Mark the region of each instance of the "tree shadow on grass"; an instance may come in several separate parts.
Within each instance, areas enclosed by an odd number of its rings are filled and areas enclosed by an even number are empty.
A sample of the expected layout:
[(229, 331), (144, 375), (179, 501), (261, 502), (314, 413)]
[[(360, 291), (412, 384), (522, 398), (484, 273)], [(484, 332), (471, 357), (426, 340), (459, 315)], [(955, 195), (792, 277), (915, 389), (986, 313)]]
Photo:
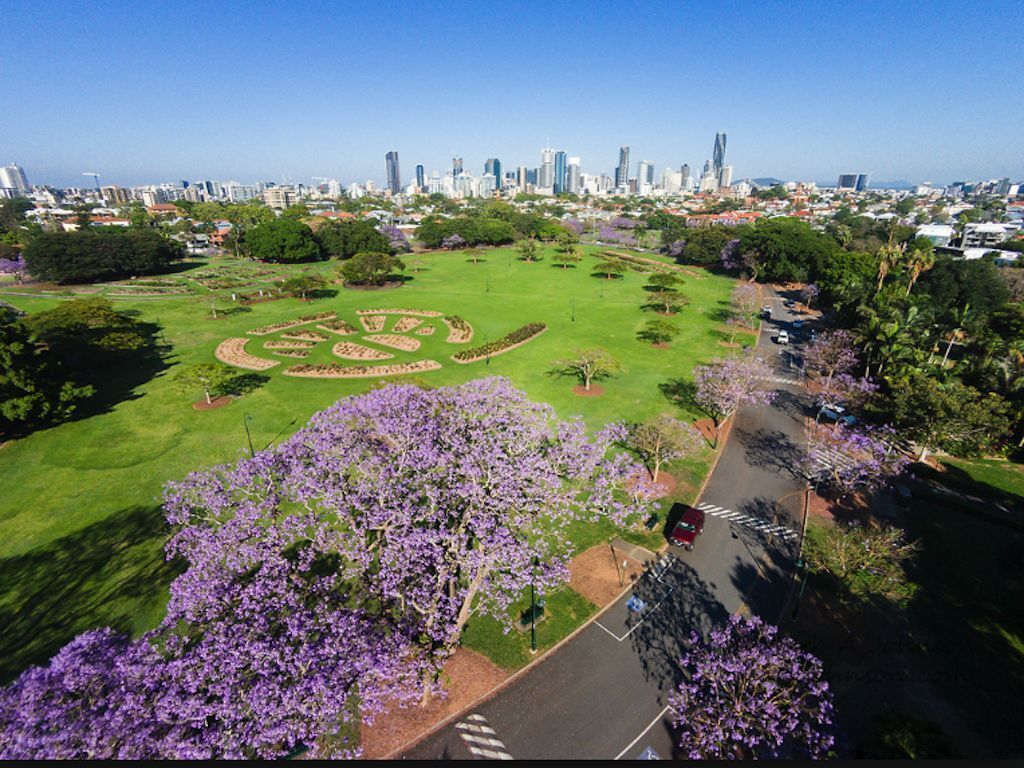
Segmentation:
[(181, 562), (167, 562), (162, 551), (167, 527), (159, 506), (134, 506), (120, 510), (104, 520), (27, 553), (0, 559), (0, 686), (9, 682), (30, 665), (46, 663), (52, 655), (79, 633), (106, 625), (123, 632), (138, 632), (159, 621), (170, 582), (183, 570)]

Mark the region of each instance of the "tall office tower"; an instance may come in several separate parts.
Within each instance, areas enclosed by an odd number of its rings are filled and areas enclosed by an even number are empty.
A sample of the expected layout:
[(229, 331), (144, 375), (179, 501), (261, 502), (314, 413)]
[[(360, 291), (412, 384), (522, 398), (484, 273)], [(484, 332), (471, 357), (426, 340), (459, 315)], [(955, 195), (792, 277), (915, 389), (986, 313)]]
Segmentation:
[(726, 140), (726, 133), (716, 133), (713, 155), (713, 169), (716, 177), (718, 176), (722, 168), (725, 164)]
[(732, 165), (724, 165), (720, 170), (718, 176), (718, 181), (719, 187), (727, 187), (731, 186), (733, 170)]
[(496, 184), (500, 189), (502, 178), (501, 168), (502, 169), (500, 160), (496, 158), (486, 159), (484, 173), (494, 175)]
[(463, 159), (460, 157), (453, 157), (453, 163), (452, 168), (453, 172), (453, 176), (456, 176), (463, 172)]
[(497, 187), (497, 181), (493, 174), (489, 173), (485, 173), (479, 180), (479, 197), (492, 197)]
[[(646, 194), (650, 191), (649, 188), (653, 181), (653, 167), (648, 160), (638, 162), (637, 181), (637, 186), (639, 194)], [(651, 181), (647, 181), (650, 175)]]
[(528, 183), (528, 169), (524, 166), (518, 166), (516, 174), (516, 182), (520, 191), (525, 191)]
[(541, 151), (541, 164), (539, 178), (536, 185), (543, 188), (553, 188), (554, 184), (554, 157), (555, 153), (553, 149), (546, 148)]
[(0, 167), (0, 188), (11, 190), (18, 195), (28, 194), (31, 190), (28, 183), (24, 170), (17, 164), (11, 164), (6, 166)]
[(619, 163), (615, 173), (615, 187), (626, 187), (628, 183), (628, 175), (629, 157), (630, 147), (621, 145), (619, 155)]
[(442, 181), (437, 171), (434, 171), (429, 181), (428, 193), (432, 195), (435, 194), (441, 194), (443, 187)]
[(1009, 177), (1005, 177), (999, 181), (994, 190), (994, 194), (1004, 196), (1009, 194), (1011, 185)]
[(681, 186), (685, 187), (690, 176), (690, 168), (688, 164), (683, 164), (680, 169), (681, 179)]
[(855, 187), (856, 191), (863, 191), (868, 189), (869, 183), (869, 174), (858, 174)]
[(858, 174), (852, 173), (844, 173), (839, 176), (837, 186), (840, 189), (856, 189)]
[(397, 151), (389, 151), (386, 155), (387, 184), (391, 194), (395, 195), (399, 194), (401, 190), (400, 177), (399, 160)]
[(569, 157), (567, 161), (566, 178), (565, 191), (574, 194), (579, 194), (581, 189), (580, 157)]
[(421, 163), (416, 166), (416, 184), (419, 191), (423, 192), (426, 187), (425, 172), (424, 167)]
[(553, 183), (554, 193), (557, 194), (566, 191), (567, 155), (566, 151), (557, 151), (554, 156), (554, 178)]
[(716, 175), (713, 173), (711, 160), (706, 160), (703, 168), (702, 177), (706, 177), (710, 175)]
[(537, 167), (532, 169), (527, 169), (526, 176), (528, 185), (538, 186), (538, 179), (540, 171)]

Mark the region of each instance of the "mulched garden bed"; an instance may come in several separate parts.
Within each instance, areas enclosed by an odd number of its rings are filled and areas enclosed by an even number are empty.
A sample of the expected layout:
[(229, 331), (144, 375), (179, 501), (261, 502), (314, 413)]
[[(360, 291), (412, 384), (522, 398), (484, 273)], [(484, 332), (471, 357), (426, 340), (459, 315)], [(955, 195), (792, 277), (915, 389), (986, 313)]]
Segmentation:
[(192, 407), (197, 410), (203, 411), (208, 410), (213, 410), (228, 405), (233, 399), (229, 396), (222, 396), (212, 399), (210, 403), (206, 402), (205, 398), (198, 401), (194, 402)]
[(573, 388), (573, 393), (582, 397), (595, 397), (603, 395), (605, 391), (603, 387), (599, 385), (592, 384), (590, 390), (586, 390), (582, 385), (578, 385)]

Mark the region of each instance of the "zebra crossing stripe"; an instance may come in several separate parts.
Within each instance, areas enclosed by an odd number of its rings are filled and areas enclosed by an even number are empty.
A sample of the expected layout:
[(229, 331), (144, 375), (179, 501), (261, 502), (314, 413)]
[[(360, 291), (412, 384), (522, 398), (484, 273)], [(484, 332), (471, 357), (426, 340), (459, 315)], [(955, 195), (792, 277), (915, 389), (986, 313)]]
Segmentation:
[(706, 502), (702, 502), (695, 507), (711, 516), (727, 521), (730, 525), (735, 524), (745, 526), (757, 531), (779, 536), (784, 539), (794, 539), (798, 534), (787, 526), (761, 519), (716, 505)]
[(496, 731), (490, 727), (485, 717), (479, 714), (471, 714), (466, 721), (457, 723), (455, 727), (470, 753), (481, 758), (490, 759), (512, 760), (512, 756), (507, 752), (504, 743), (496, 737)]

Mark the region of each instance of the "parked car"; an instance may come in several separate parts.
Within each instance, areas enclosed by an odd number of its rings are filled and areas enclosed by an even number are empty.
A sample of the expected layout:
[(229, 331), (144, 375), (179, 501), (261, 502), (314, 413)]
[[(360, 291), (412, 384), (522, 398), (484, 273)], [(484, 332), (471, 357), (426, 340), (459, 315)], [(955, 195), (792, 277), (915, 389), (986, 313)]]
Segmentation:
[(789, 342), (789, 333), (785, 330), (780, 330), (776, 337), (776, 343), (783, 345), (787, 345)]
[(772, 309), (771, 305), (764, 305), (761, 309), (761, 316), (767, 319), (771, 319), (772, 313)]
[(825, 418), (831, 421), (840, 422), (847, 426), (853, 426), (856, 422), (855, 417), (847, 412), (843, 406), (831, 404), (823, 404), (819, 410), (819, 417)]
[(804, 322), (801, 320), (795, 320), (792, 325), (794, 329), (799, 329), (803, 327)]
[(703, 511), (691, 507), (687, 507), (681, 518), (672, 531), (670, 541), (673, 545), (685, 547), (688, 551), (692, 551), (696, 537), (702, 533), (705, 520), (705, 515)]

